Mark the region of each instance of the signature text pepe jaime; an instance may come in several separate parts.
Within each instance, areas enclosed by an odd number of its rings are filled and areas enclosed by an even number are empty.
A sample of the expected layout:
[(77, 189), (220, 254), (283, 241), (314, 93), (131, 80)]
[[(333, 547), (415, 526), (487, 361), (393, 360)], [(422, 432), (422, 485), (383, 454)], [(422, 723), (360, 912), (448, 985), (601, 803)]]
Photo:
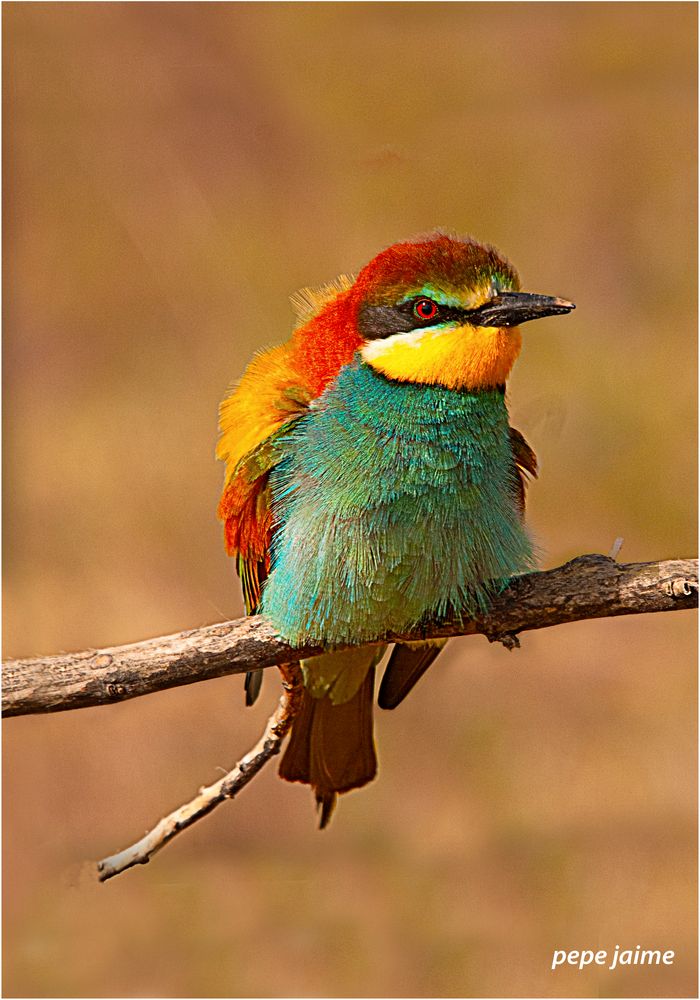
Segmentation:
[(551, 967), (552, 971), (564, 965), (574, 966), (581, 970), (587, 966), (593, 965), (604, 966), (612, 970), (620, 966), (645, 965), (672, 965), (675, 957), (674, 951), (643, 950), (639, 944), (633, 949), (622, 949), (617, 944), (612, 954), (605, 950), (600, 950), (595, 952), (591, 950), (554, 950)]

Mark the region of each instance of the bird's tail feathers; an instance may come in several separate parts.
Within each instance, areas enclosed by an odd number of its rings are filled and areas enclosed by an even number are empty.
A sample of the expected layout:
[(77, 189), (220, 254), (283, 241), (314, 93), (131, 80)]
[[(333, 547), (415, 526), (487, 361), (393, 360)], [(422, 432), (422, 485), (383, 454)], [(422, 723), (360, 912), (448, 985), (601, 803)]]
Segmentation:
[(377, 764), (373, 735), (373, 709), (376, 651), (371, 649), (369, 666), (364, 660), (365, 676), (353, 696), (340, 704), (334, 704), (328, 695), (315, 697), (305, 688), (300, 712), (294, 721), (289, 743), (280, 764), (279, 775), (287, 781), (305, 783), (312, 786), (320, 813), (320, 829), (328, 824), (337, 800), (337, 795), (365, 785), (376, 776)]

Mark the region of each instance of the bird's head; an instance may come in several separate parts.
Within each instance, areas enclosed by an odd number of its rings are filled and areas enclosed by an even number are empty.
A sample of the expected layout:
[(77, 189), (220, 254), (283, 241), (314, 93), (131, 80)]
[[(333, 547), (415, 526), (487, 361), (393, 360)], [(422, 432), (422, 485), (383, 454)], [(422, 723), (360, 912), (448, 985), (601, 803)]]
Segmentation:
[(504, 384), (520, 351), (521, 336), (517, 325), (537, 318), (570, 312), (575, 306), (565, 299), (522, 292), (518, 276), (511, 264), (494, 249), (470, 239), (436, 234), (411, 242), (396, 244), (377, 255), (360, 273), (350, 291), (361, 342), (359, 350), (364, 361), (391, 379), (421, 383), (440, 384), (456, 389), (486, 389)]

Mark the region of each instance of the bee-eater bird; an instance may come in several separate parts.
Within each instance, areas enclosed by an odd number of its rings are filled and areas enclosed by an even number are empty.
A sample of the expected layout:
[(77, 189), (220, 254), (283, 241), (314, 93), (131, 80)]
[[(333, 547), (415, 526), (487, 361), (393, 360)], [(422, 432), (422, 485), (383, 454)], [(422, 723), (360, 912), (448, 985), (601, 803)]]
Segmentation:
[[(534, 564), (532, 543), (523, 525), (525, 477), (536, 474), (536, 457), (521, 434), (509, 426), (504, 386), (521, 348), (520, 323), (573, 310), (574, 304), (561, 298), (522, 292), (516, 270), (494, 248), (439, 232), (382, 250), (354, 279), (342, 277), (320, 290), (301, 290), (292, 299), (299, 320), (290, 340), (257, 356), (220, 409), (218, 457), (226, 462), (224, 491), (219, 506), (228, 553), (236, 558), (248, 615), (263, 612), (289, 644), (324, 644), (329, 652), (302, 662), (304, 699), (280, 767), (282, 778), (312, 785), (325, 827), (339, 793), (367, 784), (376, 774), (372, 711), (375, 669), (386, 647), (361, 644), (453, 614), (469, 617), (486, 610), (491, 596)], [(378, 705), (394, 709), (431, 664), (445, 642), (396, 644), (379, 687)], [(247, 703), (255, 700), (262, 672), (257, 670), (246, 678)], [(347, 643), (357, 648), (333, 652), (333, 648)]]

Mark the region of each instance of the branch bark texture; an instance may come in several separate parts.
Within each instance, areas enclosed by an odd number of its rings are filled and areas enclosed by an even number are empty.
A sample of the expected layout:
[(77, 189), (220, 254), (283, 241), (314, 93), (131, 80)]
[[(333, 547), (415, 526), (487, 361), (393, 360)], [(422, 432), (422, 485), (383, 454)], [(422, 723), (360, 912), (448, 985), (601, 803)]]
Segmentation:
[[(263, 616), (256, 616), (203, 627), (127, 645), (76, 653), (6, 661), (3, 670), (2, 715), (11, 716), (44, 713), (113, 703), (165, 689), (231, 674), (292, 662), (322, 653), (321, 646), (289, 647)], [(412, 633), (377, 636), (377, 642), (477, 634), (512, 645), (519, 632), (587, 619), (695, 608), (698, 602), (698, 561), (691, 558), (624, 565), (602, 555), (583, 555), (555, 569), (518, 576), (492, 603), (489, 614), (475, 621), (443, 621)]]

